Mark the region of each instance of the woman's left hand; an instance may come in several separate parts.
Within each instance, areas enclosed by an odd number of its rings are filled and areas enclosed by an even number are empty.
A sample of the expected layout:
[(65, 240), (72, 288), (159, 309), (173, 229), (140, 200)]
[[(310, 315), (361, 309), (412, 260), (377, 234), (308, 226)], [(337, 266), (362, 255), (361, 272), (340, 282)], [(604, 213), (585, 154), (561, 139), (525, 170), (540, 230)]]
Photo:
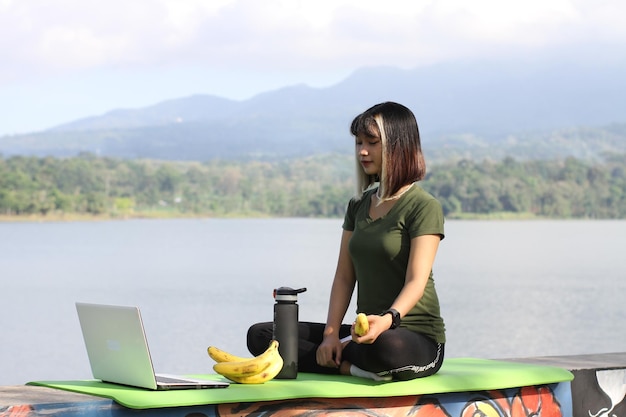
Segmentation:
[(392, 323), (390, 314), (387, 314), (383, 316), (375, 315), (368, 315), (367, 318), (369, 325), (369, 329), (367, 333), (362, 336), (358, 336), (355, 332), (355, 327), (353, 322), (351, 329), (352, 340), (357, 343), (362, 344), (370, 344), (374, 342), (381, 333), (389, 329)]

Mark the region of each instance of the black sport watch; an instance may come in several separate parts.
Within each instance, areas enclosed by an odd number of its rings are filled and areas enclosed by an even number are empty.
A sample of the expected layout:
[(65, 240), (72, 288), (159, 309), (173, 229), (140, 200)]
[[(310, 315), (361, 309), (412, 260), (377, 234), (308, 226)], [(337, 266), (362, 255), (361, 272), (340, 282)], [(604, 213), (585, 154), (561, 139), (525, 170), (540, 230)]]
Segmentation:
[(379, 315), (383, 316), (387, 314), (391, 314), (392, 318), (392, 323), (390, 327), (390, 329), (394, 329), (398, 327), (400, 325), (401, 321), (400, 313), (396, 310), (392, 308), (387, 310)]

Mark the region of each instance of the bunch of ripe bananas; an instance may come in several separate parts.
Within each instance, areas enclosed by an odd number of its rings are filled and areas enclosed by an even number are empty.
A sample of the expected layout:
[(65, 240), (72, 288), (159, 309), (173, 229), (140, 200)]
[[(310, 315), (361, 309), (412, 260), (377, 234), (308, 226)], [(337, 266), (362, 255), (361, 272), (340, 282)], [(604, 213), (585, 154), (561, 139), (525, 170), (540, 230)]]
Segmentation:
[(209, 355), (216, 363), (213, 367), (214, 371), (234, 382), (245, 384), (258, 384), (263, 383), (272, 379), (282, 370), (283, 364), (283, 360), (278, 351), (278, 341), (273, 340), (266, 351), (256, 357), (250, 358), (244, 358), (233, 355), (213, 346), (209, 346), (207, 350)]

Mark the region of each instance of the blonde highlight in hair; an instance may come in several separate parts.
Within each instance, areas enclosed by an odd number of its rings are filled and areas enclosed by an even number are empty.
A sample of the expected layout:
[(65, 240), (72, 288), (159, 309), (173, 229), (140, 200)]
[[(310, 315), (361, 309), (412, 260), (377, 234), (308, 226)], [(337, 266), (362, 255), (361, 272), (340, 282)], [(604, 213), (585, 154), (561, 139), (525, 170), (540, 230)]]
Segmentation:
[[(386, 178), (387, 157), (386, 159), (387, 151), (386, 153), (387, 143), (387, 136), (385, 130), (385, 122), (381, 114), (375, 114), (374, 119), (379, 129), (380, 133), (380, 137), (382, 148), (382, 154), (381, 169), (379, 186), (378, 195), (385, 196), (386, 190), (386, 183), (381, 179)], [(379, 199), (377, 204), (381, 204), (384, 199)]]
[[(382, 126), (376, 119), (374, 115), (363, 113), (355, 118), (353, 121), (350, 129), (352, 134), (355, 138), (361, 134), (371, 138), (381, 138)], [(360, 164), (358, 152), (355, 148), (356, 191), (355, 198), (360, 199), (364, 193), (379, 181), (379, 176), (367, 175)]]

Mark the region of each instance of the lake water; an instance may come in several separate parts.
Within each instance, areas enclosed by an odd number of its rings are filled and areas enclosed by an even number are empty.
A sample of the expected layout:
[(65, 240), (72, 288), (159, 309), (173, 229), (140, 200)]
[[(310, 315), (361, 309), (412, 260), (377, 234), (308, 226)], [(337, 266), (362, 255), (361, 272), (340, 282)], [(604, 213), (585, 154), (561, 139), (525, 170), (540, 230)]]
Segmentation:
[[(341, 219), (183, 219), (179, 220), (137, 220), (109, 222), (41, 223), (0, 223), (0, 275), (3, 313), (0, 317), (0, 385), (21, 384), (31, 380), (91, 378), (74, 304), (79, 301), (140, 306), (157, 371), (184, 373), (213, 373), (205, 348), (212, 344), (246, 357), (245, 334), (251, 322), (272, 320), (272, 289), (283, 285), (309, 288), (299, 298), (301, 320), (324, 321), (341, 231)], [(448, 221), (435, 266), (435, 278), (447, 327), (447, 357), (497, 358), (578, 354), (626, 351), (626, 260), (626, 221)], [(353, 320), (353, 308), (346, 319)]]

